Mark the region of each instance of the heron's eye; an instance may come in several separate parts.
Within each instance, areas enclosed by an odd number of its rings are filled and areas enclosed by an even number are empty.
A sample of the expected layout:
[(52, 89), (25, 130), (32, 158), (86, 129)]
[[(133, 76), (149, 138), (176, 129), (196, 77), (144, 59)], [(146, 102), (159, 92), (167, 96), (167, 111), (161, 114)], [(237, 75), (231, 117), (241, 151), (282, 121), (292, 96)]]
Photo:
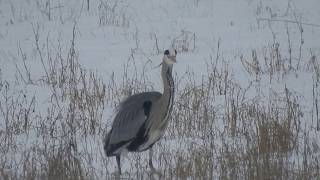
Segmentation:
[(165, 50), (164, 54), (167, 55), (169, 55), (169, 50)]

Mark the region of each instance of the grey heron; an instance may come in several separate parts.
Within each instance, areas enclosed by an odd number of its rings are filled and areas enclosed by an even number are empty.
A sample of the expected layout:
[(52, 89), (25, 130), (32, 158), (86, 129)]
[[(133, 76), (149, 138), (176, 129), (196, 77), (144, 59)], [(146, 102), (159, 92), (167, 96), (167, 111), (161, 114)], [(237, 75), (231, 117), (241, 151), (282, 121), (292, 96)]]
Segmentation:
[(139, 93), (129, 97), (119, 104), (111, 129), (106, 135), (104, 141), (104, 149), (107, 156), (116, 156), (119, 176), (121, 173), (120, 157), (122, 153), (130, 152), (140, 152), (149, 150), (149, 165), (152, 171), (155, 171), (152, 161), (153, 152), (152, 148), (155, 143), (160, 140), (164, 134), (171, 116), (174, 98), (174, 83), (172, 73), (173, 64), (176, 63), (176, 59), (177, 51), (172, 48), (164, 51), (161, 74), (163, 82), (163, 93), (157, 92), (156, 91)]

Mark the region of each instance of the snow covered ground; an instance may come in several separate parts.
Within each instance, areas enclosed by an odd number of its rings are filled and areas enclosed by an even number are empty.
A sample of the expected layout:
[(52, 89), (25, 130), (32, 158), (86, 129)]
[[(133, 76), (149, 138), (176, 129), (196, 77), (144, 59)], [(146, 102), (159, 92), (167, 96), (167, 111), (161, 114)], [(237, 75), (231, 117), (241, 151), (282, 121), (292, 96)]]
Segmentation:
[[(173, 45), (178, 51), (177, 64), (173, 65), (177, 92), (172, 120), (165, 136), (155, 147), (154, 163), (162, 175), (160, 179), (314, 179), (320, 176), (320, 119), (319, 115), (320, 87), (320, 0), (312, 0), (156, 0), (90, 0), (86, 1), (66, 0), (0, 0), (0, 179), (48, 179), (53, 177), (67, 179), (112, 179), (117, 169), (114, 158), (105, 158), (102, 143), (103, 135), (112, 123), (113, 110), (120, 100), (133, 93), (154, 89), (162, 92), (162, 83), (157, 66), (161, 61), (163, 50)], [(134, 179), (150, 179), (146, 153), (132, 153), (122, 161), (124, 177)]]

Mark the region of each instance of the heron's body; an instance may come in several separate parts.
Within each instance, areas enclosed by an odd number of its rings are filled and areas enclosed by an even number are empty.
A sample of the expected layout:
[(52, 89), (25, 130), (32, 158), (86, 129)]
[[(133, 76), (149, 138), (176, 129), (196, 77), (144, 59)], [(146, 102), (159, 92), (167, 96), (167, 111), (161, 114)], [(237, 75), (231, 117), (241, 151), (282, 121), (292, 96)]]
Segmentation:
[[(107, 156), (116, 156), (120, 172), (121, 174), (120, 163), (120, 155), (126, 151), (133, 152), (139, 152), (151, 149), (154, 144), (163, 136), (168, 125), (173, 105), (174, 95), (174, 82), (172, 76), (172, 67), (175, 60), (176, 50), (172, 51), (167, 50), (162, 65), (162, 72), (161, 72), (164, 88), (163, 94), (156, 92), (147, 92), (136, 94), (128, 98), (119, 105), (116, 116), (115, 116), (112, 127), (105, 139), (104, 148)], [(150, 166), (153, 168), (151, 156), (150, 158)], [(170, 56), (170, 53), (175, 55)], [(170, 58), (172, 58), (172, 63)]]

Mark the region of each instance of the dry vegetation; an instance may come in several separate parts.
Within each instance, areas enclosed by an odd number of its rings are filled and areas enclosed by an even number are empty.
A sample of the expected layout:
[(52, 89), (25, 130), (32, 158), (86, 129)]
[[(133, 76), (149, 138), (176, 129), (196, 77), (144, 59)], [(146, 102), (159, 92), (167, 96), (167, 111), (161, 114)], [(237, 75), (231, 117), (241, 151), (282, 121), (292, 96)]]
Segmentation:
[[(293, 59), (289, 33), (288, 36), (288, 45), (282, 45), (274, 39), (274, 44), (264, 48), (261, 54), (254, 49), (250, 55), (244, 55), (233, 61), (241, 61), (242, 66), (249, 76), (251, 84), (243, 85), (234, 78), (232, 67), (220, 54), (219, 41), (216, 50), (216, 55), (211, 55), (207, 64), (206, 74), (199, 83), (195, 74), (190, 69), (182, 75), (175, 75), (178, 80), (175, 103), (171, 121), (165, 137), (155, 147), (154, 161), (160, 173), (159, 179), (310, 179), (315, 179), (320, 176), (320, 146), (318, 138), (320, 129), (319, 109), (320, 87), (320, 65), (318, 57), (311, 51), (310, 58), (302, 59), (300, 54), (298, 58)], [(141, 52), (137, 49), (133, 50), (124, 66), (122, 81), (116, 82), (114, 76), (102, 79), (98, 73), (88, 71), (80, 64), (76, 45), (77, 35), (74, 26), (70, 45), (64, 47), (58, 43), (52, 47), (48, 41), (48, 36), (42, 43), (38, 26), (34, 24), (34, 48), (43, 72), (41, 77), (34, 78), (26, 61), (23, 50), (19, 48), (20, 62), (17, 66), (15, 83), (10, 83), (3, 78), (0, 72), (0, 179), (113, 179), (115, 162), (105, 157), (101, 141), (107, 125), (111, 124), (111, 119), (103, 113), (106, 106), (115, 107), (121, 99), (132, 94), (153, 89), (152, 81), (145, 75), (153, 66), (147, 62), (141, 72), (136, 70), (135, 55)], [(304, 100), (304, 96), (285, 86), (281, 89), (271, 89), (266, 93), (262, 84), (263, 79), (268, 78), (268, 83), (284, 81), (288, 75), (297, 74), (301, 72), (311, 73), (313, 78), (313, 97), (312, 108), (305, 111), (300, 103)], [(131, 23), (116, 2), (112, 4), (101, 1), (99, 24), (128, 27)], [(148, 171), (147, 154), (131, 154), (126, 160), (130, 167), (126, 168), (123, 176), (129, 179), (148, 179), (152, 176)], [(190, 53), (196, 49), (196, 37), (194, 33), (184, 31), (172, 42), (181, 53)], [(39, 94), (32, 94), (34, 89), (45, 92), (46, 102), (40, 102)], [(286, 50), (283, 46), (290, 48)]]

